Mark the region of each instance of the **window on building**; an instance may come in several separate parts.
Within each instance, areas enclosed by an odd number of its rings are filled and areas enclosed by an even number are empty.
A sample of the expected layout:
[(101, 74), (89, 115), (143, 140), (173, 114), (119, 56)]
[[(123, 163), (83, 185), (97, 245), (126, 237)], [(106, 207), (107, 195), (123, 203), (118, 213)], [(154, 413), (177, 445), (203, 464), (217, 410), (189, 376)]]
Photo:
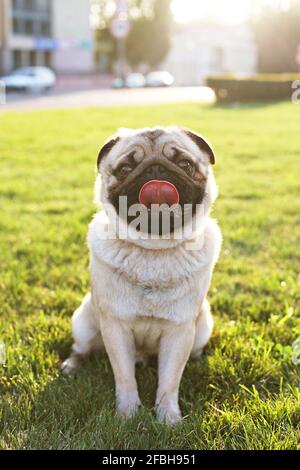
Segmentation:
[(23, 34), (38, 37), (49, 37), (51, 34), (51, 17), (50, 0), (13, 0), (12, 4), (13, 28), (13, 32), (16, 34)]
[(13, 0), (12, 5), (13, 10), (18, 10), (22, 9), (23, 4), (22, 0)]
[(35, 50), (31, 50), (33, 51), (30, 51), (29, 56), (29, 65), (32, 66), (36, 66), (37, 64), (37, 52)]
[(36, 65), (40, 66), (44, 66), (45, 64), (44, 57), (44, 53), (43, 51), (39, 51), (37, 54), (37, 60)]
[(20, 18), (14, 18), (13, 21), (13, 30), (14, 34), (18, 34), (22, 35), (26, 34), (26, 22), (24, 19)]
[(14, 50), (13, 53), (13, 68), (16, 69), (22, 67), (22, 51), (20, 50)]
[(50, 8), (50, 5), (49, 0), (37, 0), (35, 1), (36, 5), (36, 9), (39, 11), (48, 12)]
[(35, 7), (34, 2), (35, 4), (34, 0), (23, 0), (24, 5), (24, 9), (32, 11)]
[(42, 21), (40, 24), (40, 32), (42, 36), (50, 36), (50, 23), (47, 21)]
[(32, 35), (34, 30), (34, 22), (31, 20), (26, 20), (25, 23), (25, 34), (28, 35)]
[(52, 67), (52, 55), (50, 51), (45, 51), (45, 65), (50, 68)]

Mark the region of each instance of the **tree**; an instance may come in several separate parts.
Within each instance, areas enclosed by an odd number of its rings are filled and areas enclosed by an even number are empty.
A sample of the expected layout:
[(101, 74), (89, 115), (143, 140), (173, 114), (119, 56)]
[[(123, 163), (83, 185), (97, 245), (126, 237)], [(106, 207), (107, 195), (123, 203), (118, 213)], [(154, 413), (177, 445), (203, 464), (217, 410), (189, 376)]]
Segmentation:
[(143, 63), (147, 64), (152, 68), (158, 66), (166, 56), (170, 48), (170, 31), (171, 23), (170, 0), (153, 0), (153, 8), (151, 16), (142, 16), (133, 21), (131, 30), (126, 42), (126, 49), (128, 62), (133, 66)]
[(269, 8), (265, 10), (258, 20), (254, 22), (254, 31), (256, 38), (258, 53), (258, 72), (272, 73), (295, 72), (299, 71), (299, 66), (296, 61), (296, 57), (297, 49), (300, 44), (300, 0), (295, 0), (291, 2), (290, 6), (287, 10), (273, 9)]
[(100, 72), (112, 72), (114, 63), (117, 59), (117, 45), (116, 41), (112, 36), (110, 32), (109, 27), (106, 26), (101, 28), (96, 28), (94, 37), (95, 41), (94, 56), (97, 67)]
[[(170, 6), (171, 0), (128, 0), (129, 13), (131, 24), (131, 29), (129, 35), (126, 40), (126, 54), (128, 62), (133, 68), (142, 63), (148, 64), (152, 68), (160, 64), (168, 53), (170, 46), (170, 33), (172, 17), (171, 16)], [(117, 41), (111, 36), (109, 28), (114, 4), (111, 0), (93, 0), (94, 14), (98, 19), (95, 34), (95, 54), (97, 63), (99, 63), (102, 56), (106, 56), (107, 60), (108, 70), (112, 69), (113, 64), (116, 60), (117, 56)]]

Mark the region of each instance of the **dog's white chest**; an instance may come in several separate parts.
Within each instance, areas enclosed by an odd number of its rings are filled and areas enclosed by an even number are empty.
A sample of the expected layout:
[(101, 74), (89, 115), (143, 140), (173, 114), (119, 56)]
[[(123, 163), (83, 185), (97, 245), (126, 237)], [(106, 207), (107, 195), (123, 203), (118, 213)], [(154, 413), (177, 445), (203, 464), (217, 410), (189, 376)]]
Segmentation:
[(197, 315), (208, 289), (214, 260), (214, 253), (204, 244), (202, 250), (187, 250), (183, 243), (175, 248), (163, 250), (151, 250), (138, 247), (126, 241), (105, 239), (101, 239), (90, 233), (89, 240), (91, 255), (91, 269), (93, 293), (96, 297), (100, 308), (121, 319), (131, 319), (135, 317), (152, 317), (170, 320), (180, 323), (190, 320)]
[(109, 265), (106, 260), (92, 259), (91, 266), (93, 287), (97, 292), (100, 305), (114, 315), (122, 319), (137, 317), (153, 317), (177, 321), (185, 321), (197, 314), (198, 306), (197, 283), (200, 277), (195, 273), (180, 277), (176, 271), (176, 265), (179, 260), (162, 257), (163, 259), (150, 260), (146, 255), (142, 260), (139, 254), (135, 253), (125, 254), (121, 248)]

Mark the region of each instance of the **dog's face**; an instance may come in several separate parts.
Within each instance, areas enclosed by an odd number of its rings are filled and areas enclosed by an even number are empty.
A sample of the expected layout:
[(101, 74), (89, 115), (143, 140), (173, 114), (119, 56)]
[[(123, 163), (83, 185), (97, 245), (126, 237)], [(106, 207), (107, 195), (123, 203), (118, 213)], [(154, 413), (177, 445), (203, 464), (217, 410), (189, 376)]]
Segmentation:
[[(213, 150), (206, 140), (191, 131), (180, 128), (157, 128), (134, 131), (128, 129), (124, 130), (107, 142), (101, 150), (98, 157), (98, 169), (102, 177), (102, 202), (111, 204), (118, 215), (124, 219), (129, 225), (136, 216), (120, 212), (120, 196), (127, 196), (127, 206), (139, 205), (141, 211), (146, 211), (148, 220), (148, 232), (152, 233), (153, 208), (157, 209), (158, 205), (169, 211), (170, 221), (169, 229), (171, 233), (178, 224), (178, 218), (182, 226), (190, 221), (195, 214), (197, 206), (202, 204), (207, 194), (209, 178), (213, 176), (209, 166), (215, 163), (215, 158)], [(164, 234), (160, 219), (159, 226), (159, 235)], [(212, 201), (208, 201), (210, 205)]]

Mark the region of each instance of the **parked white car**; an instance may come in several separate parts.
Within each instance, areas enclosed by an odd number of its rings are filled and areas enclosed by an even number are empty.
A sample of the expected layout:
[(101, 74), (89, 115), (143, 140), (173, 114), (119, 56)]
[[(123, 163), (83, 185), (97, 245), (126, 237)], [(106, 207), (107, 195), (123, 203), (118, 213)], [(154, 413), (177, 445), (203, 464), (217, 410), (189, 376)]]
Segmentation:
[(165, 71), (153, 71), (155, 72), (150, 72), (146, 77), (146, 85), (149, 87), (165, 87), (172, 86), (174, 82), (174, 78), (169, 72)]
[(54, 73), (50, 68), (37, 66), (35, 67), (26, 67), (18, 69), (13, 72), (9, 75), (0, 79), (4, 83), (7, 90), (25, 91), (32, 92), (39, 92), (46, 91), (50, 89), (55, 86), (56, 81), (56, 77)]
[(125, 80), (121, 78), (118, 78), (114, 80), (113, 84), (113, 88), (142, 88), (146, 86), (146, 81), (144, 76), (140, 73), (130, 73), (130, 74), (126, 76)]

